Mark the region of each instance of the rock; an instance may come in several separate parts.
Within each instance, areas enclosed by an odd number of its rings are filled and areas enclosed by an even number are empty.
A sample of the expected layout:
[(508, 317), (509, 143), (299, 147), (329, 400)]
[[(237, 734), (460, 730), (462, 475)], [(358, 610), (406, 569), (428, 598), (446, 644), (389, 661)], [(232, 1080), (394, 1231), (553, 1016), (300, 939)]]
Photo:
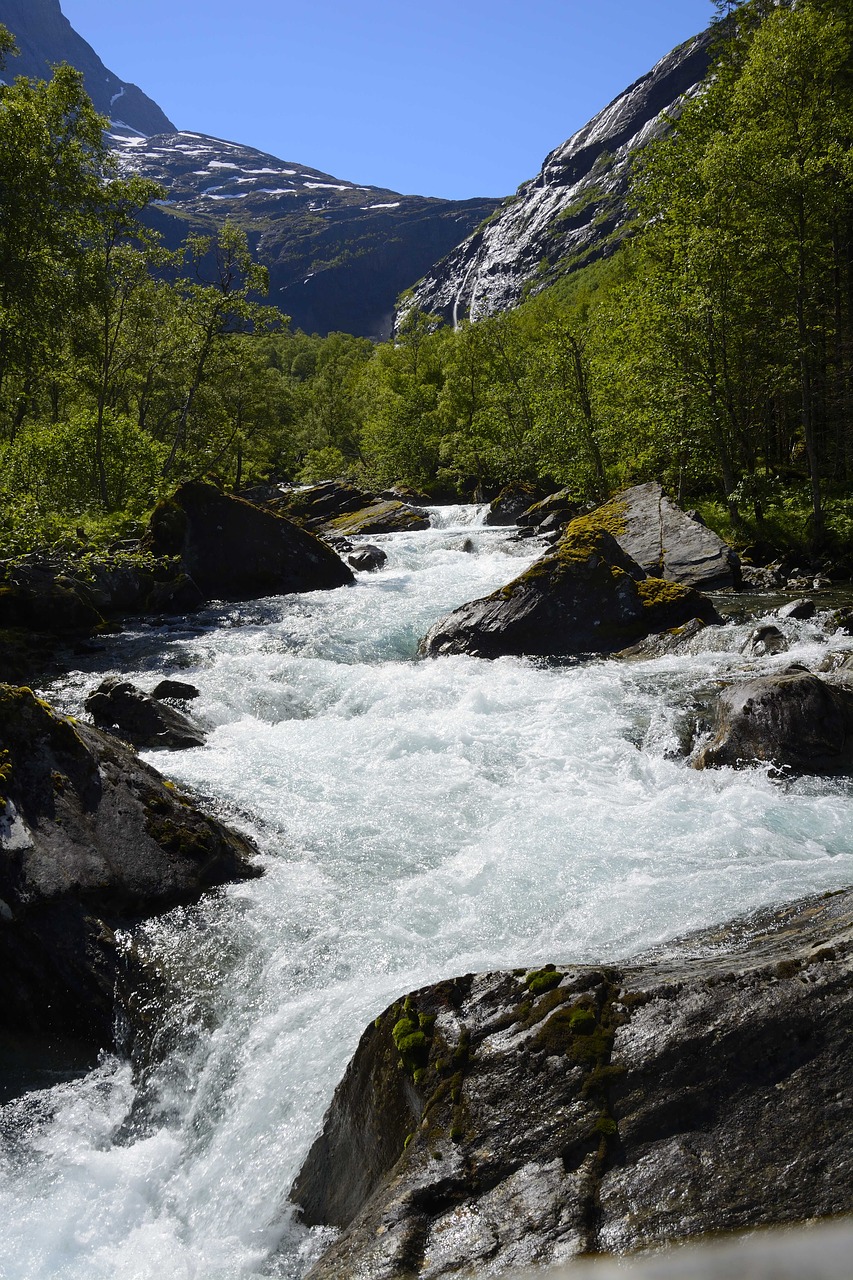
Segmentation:
[(734, 551), (716, 534), (690, 517), (668, 498), (659, 483), (649, 482), (623, 491), (599, 510), (599, 518), (614, 535), (625, 552), (640, 564), (647, 573), (706, 590), (740, 586), (741, 577), (739, 561)]
[(556, 549), (537, 561), (530, 569), (503, 588), (482, 599), (466, 604), (435, 624), (421, 643), (420, 652), (430, 656), (465, 653), (490, 659), (503, 655), (559, 656), (616, 652), (648, 635), (683, 625), (695, 617), (714, 624), (720, 620), (709, 600), (690, 588), (650, 577), (622, 550), (611, 534), (596, 525), (593, 516), (574, 520)]
[(146, 609), (154, 613), (188, 614), (196, 612), (206, 604), (206, 597), (194, 580), (185, 573), (179, 573), (175, 578), (157, 583), (152, 587), (145, 600)]
[(46, 574), (30, 574), (28, 582), (10, 583), (0, 586), (0, 629), (24, 629), (55, 635), (77, 634), (91, 632), (105, 620), (90, 598), (75, 583)]
[(193, 700), (201, 696), (198, 688), (191, 684), (170, 678), (166, 678), (159, 682), (151, 692), (150, 697), (154, 699), (171, 699), (183, 701)]
[(801, 669), (794, 669), (787, 672), (739, 683), (723, 690), (718, 699), (717, 721), (714, 739), (700, 750), (693, 763), (696, 768), (727, 766), (737, 767), (763, 761), (804, 773), (843, 773), (853, 769), (853, 692), (843, 687), (832, 685)]
[(116, 966), (115, 927), (193, 900), (210, 886), (259, 874), (249, 860), (253, 850), (245, 839), (203, 814), (124, 745), (96, 729), (59, 716), (28, 689), (0, 685), (0, 964), (4, 988), (0, 1024), (43, 1033), (53, 1029), (112, 1044)]
[(113, 732), (137, 747), (178, 750), (204, 745), (206, 737), (202, 729), (186, 716), (128, 682), (117, 677), (109, 677), (86, 698), (85, 706), (99, 728)]
[(552, 519), (551, 527), (560, 527), (567, 524), (579, 514), (580, 506), (567, 488), (551, 494), (525, 509), (517, 518), (516, 523), (523, 527), (540, 526), (545, 520)]
[(848, 635), (853, 636), (853, 609), (849, 608), (838, 610), (833, 616), (833, 621), (836, 631), (840, 631)]
[(413, 1276), (497, 1275), (596, 1253), (620, 1254), (687, 1238), (847, 1212), (853, 1192), (853, 1156), (842, 1138), (853, 1121), (853, 1056), (850, 1051), (853, 891), (771, 911), (686, 939), (658, 957), (619, 966), (552, 965), (532, 972), (469, 975), (416, 991), (387, 1010), (365, 1032), (291, 1193), (307, 1223), (332, 1226), (343, 1232), (309, 1273), (310, 1280), (369, 1275), (374, 1280)]
[(621, 651), (615, 656), (625, 659), (642, 659), (655, 658), (684, 651), (692, 639), (706, 629), (707, 624), (701, 618), (694, 618), (684, 625), (656, 635), (652, 635)]
[(788, 642), (785, 636), (775, 625), (765, 625), (754, 629), (742, 647), (741, 652), (757, 657), (771, 655), (786, 651), (788, 647)]
[(491, 526), (505, 526), (517, 524), (519, 517), (537, 501), (537, 491), (535, 486), (522, 483), (514, 483), (504, 487), (491, 503), (485, 517), (485, 524)]
[(142, 546), (158, 555), (180, 556), (182, 569), (210, 599), (247, 599), (264, 595), (329, 589), (353, 582), (352, 572), (330, 547), (291, 521), (238, 498), (228, 496), (211, 483), (192, 481), (181, 485), (171, 497), (161, 502), (154, 511)]
[(370, 543), (361, 547), (347, 557), (349, 564), (358, 571), (375, 571), (381, 569), (387, 561), (387, 554), (380, 548)]
[(381, 495), (373, 494), (347, 482), (331, 481), (294, 492), (287, 497), (283, 510), (292, 518), (315, 532), (346, 537), (421, 530), (429, 527), (429, 517), (425, 511), (401, 499), (398, 493), (389, 491)]
[(803, 598), (791, 602), (777, 609), (777, 615), (780, 619), (807, 620), (815, 615), (817, 606), (813, 600), (807, 598)]
[(784, 575), (781, 573), (778, 565), (773, 565), (766, 567), (749, 566), (741, 563), (741, 587), (761, 591), (769, 591), (781, 587), (785, 581)]

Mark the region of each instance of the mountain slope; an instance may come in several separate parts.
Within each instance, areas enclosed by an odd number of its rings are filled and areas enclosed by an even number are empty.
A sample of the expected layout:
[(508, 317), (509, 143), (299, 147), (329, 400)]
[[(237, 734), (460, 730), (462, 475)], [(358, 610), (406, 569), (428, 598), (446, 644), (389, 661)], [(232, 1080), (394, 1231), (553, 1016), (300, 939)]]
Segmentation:
[(135, 85), (124, 82), (107, 69), (93, 49), (72, 27), (61, 11), (59, 0), (0, 0), (0, 23), (12, 32), (20, 50), (20, 57), (8, 59), (6, 78), (22, 75), (37, 78), (49, 78), (51, 65), (66, 62), (83, 72), (86, 89), (97, 110), (112, 119), (115, 130), (150, 134), (171, 130), (175, 127), (159, 107)]
[(499, 203), (491, 198), (456, 201), (404, 195), (376, 187), (358, 185), (242, 145), (191, 132), (172, 132), (145, 138), (113, 136), (124, 169), (156, 180), (168, 189), (168, 199), (156, 208), (151, 219), (173, 246), (191, 229), (210, 233), (227, 216), (246, 230), (253, 250), (270, 272), (270, 302), (292, 317), (294, 326), (313, 333), (341, 330), (378, 339), (390, 336), (395, 301), (400, 292), (469, 234)]
[(439, 314), (456, 324), (468, 314), (473, 320), (512, 307), (531, 292), (538, 292), (566, 272), (613, 251), (624, 236), (629, 218), (626, 202), (631, 164), (636, 152), (667, 129), (667, 116), (677, 112), (681, 98), (693, 91), (708, 69), (713, 32), (705, 32), (675, 49), (567, 141), (547, 157), (539, 174), (504, 202), (494, 216), (416, 284), (400, 309), (398, 320), (414, 308)]

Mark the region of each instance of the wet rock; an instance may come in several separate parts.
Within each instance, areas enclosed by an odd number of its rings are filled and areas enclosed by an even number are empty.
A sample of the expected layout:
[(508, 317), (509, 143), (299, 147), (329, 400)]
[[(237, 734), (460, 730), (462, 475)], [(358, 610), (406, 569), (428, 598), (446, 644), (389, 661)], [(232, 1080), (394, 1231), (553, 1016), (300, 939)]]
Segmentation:
[(833, 623), (836, 631), (840, 631), (848, 635), (853, 635), (853, 609), (848, 608), (837, 611), (833, 616)]
[(190, 701), (200, 697), (200, 692), (198, 688), (187, 682), (167, 678), (160, 681), (151, 692), (150, 697), (154, 699), (170, 699), (182, 701)]
[(88, 695), (84, 706), (100, 729), (116, 733), (125, 740), (140, 748), (179, 750), (205, 745), (206, 737), (203, 730), (185, 715), (160, 701), (162, 697), (174, 695), (149, 695), (128, 681), (115, 677), (109, 677), (94, 691)]
[(205, 889), (227, 881), (256, 875), (248, 842), (199, 810), (117, 739), (58, 715), (28, 689), (0, 686), (0, 957), (4, 995), (0, 1012), (0, 1026), (25, 1028), (40, 1034), (57, 1029), (107, 1045), (112, 1043), (117, 962), (114, 929), (136, 919), (196, 900)]
[(849, 1051), (853, 963), (853, 893), (849, 892), (762, 914), (685, 940), (659, 956), (618, 968), (557, 964), (538, 971), (471, 975), (414, 992), (387, 1010), (365, 1032), (291, 1194), (308, 1223), (334, 1226), (343, 1232), (309, 1274), (311, 1280), (368, 1275), (374, 1280), (512, 1272), (599, 1252), (619, 1254), (686, 1238), (847, 1212), (853, 1190), (853, 1158), (842, 1136), (853, 1121), (853, 1055)]
[(537, 491), (534, 485), (518, 483), (505, 486), (491, 503), (485, 517), (485, 524), (491, 526), (505, 526), (517, 524), (519, 517), (537, 501)]
[(782, 632), (775, 625), (764, 625), (754, 629), (742, 647), (741, 652), (756, 657), (772, 655), (787, 651), (788, 641)]
[(155, 554), (180, 557), (182, 569), (210, 599), (249, 599), (257, 596), (333, 588), (353, 582), (352, 572), (332, 549), (310, 533), (286, 519), (243, 500), (228, 496), (213, 484), (197, 481), (183, 484), (154, 510), (143, 545)]
[(699, 618), (693, 618), (686, 624), (663, 633), (647, 637), (638, 643), (619, 652), (616, 657), (628, 659), (642, 659), (655, 658), (686, 650), (693, 638), (706, 629), (707, 623)]
[(807, 620), (815, 615), (817, 607), (813, 599), (803, 598), (788, 603), (777, 610), (777, 615), (780, 619)]
[(569, 489), (563, 489), (549, 495), (525, 509), (517, 518), (516, 523), (523, 527), (537, 527), (547, 520), (551, 520), (551, 527), (563, 527), (579, 514), (580, 506)]
[(316, 532), (346, 537), (422, 530), (429, 527), (429, 518), (426, 512), (390, 492), (382, 495), (373, 494), (347, 482), (333, 481), (289, 494), (281, 509), (290, 517)]
[(556, 548), (504, 588), (466, 605), (439, 621), (421, 642), (420, 652), (430, 656), (465, 653), (489, 659), (503, 655), (568, 656), (591, 652), (606, 653), (617, 652), (651, 634), (682, 626), (695, 617), (708, 622), (720, 622), (712, 603), (691, 588), (649, 577), (620, 547), (611, 534), (596, 525), (592, 517), (574, 521)]
[(719, 536), (681, 510), (665, 493), (657, 482), (649, 482), (623, 491), (599, 510), (599, 519), (605, 522), (625, 552), (640, 564), (647, 573), (706, 590), (740, 586), (741, 578), (740, 565), (737, 555)]
[(772, 565), (765, 567), (752, 566), (741, 563), (741, 583), (743, 587), (761, 591), (778, 589), (786, 582), (785, 577), (781, 572), (778, 565)]
[(359, 548), (347, 557), (349, 564), (358, 571), (372, 572), (381, 569), (387, 561), (387, 555), (381, 548), (371, 544), (367, 544)]
[(727, 766), (738, 767), (758, 762), (770, 763), (804, 773), (844, 773), (853, 769), (853, 692), (797, 668), (784, 673), (739, 683), (723, 690), (719, 696), (714, 739), (700, 750), (694, 761), (696, 768)]
[(156, 614), (187, 614), (196, 612), (203, 607), (207, 598), (190, 576), (184, 573), (179, 573), (172, 579), (157, 583), (152, 587), (145, 600), (146, 610)]

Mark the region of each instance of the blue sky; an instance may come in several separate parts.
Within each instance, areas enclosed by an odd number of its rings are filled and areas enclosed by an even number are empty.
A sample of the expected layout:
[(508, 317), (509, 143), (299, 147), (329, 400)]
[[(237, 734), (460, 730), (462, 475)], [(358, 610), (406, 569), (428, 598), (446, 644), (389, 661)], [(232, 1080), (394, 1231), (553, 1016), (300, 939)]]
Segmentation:
[(394, 0), (82, 0), (61, 0), (64, 13), (114, 73), (143, 87), (179, 126), (242, 142), (343, 178), (406, 192), (457, 198), (508, 194), (537, 172), (545, 156), (675, 45), (706, 26), (714, 12), (710, 0)]

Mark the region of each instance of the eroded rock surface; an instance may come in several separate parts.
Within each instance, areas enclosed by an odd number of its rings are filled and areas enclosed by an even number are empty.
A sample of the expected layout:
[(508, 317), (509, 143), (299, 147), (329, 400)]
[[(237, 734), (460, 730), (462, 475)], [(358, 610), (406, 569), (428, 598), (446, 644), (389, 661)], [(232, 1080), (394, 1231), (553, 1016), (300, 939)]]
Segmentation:
[(535, 971), (471, 975), (417, 991), (386, 1011), (366, 1031), (291, 1194), (309, 1223), (334, 1225), (344, 1232), (311, 1271), (310, 1280), (390, 1280), (495, 1274), (599, 1251), (618, 1253), (699, 1235), (846, 1212), (853, 1194), (853, 1157), (844, 1138), (853, 1120), (853, 1023), (851, 1012), (852, 891), (807, 901), (701, 934), (630, 966), (596, 967), (562, 964)]
[(21, 1028), (41, 1033), (52, 1028), (111, 1044), (116, 960), (115, 927), (196, 899), (206, 888), (259, 874), (249, 859), (253, 851), (246, 840), (202, 812), (120, 742), (94, 728), (57, 715), (28, 689), (0, 685), (0, 959), (4, 996), (0, 1013), (0, 1027)]
[(421, 653), (431, 656), (464, 653), (491, 659), (502, 655), (567, 656), (593, 652), (608, 653), (619, 651), (649, 635), (684, 625), (695, 617), (710, 623), (720, 620), (709, 600), (689, 587), (650, 577), (593, 518), (574, 520), (555, 549), (512, 582), (485, 598), (466, 604), (435, 624), (421, 643)]

